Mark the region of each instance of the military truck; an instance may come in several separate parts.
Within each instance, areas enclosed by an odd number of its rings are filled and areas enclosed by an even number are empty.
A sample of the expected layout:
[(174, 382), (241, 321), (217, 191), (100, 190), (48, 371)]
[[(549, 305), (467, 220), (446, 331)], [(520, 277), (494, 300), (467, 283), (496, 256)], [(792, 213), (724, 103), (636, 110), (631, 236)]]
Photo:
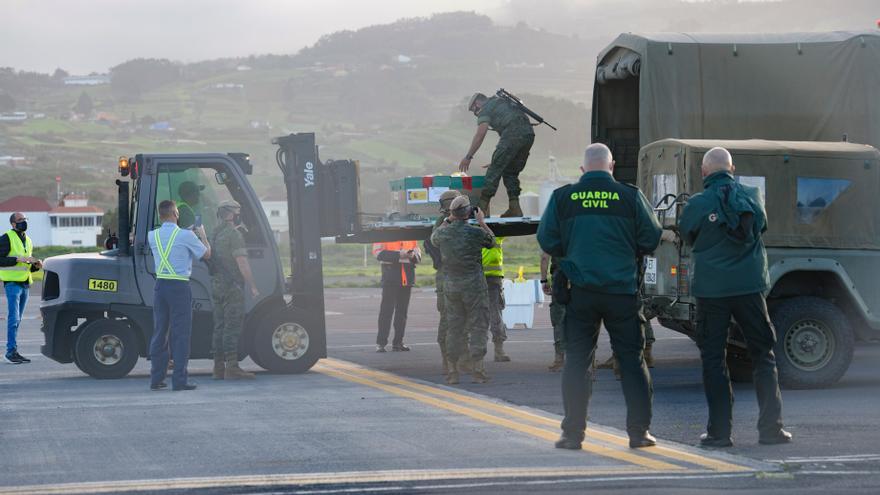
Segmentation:
[[(776, 350), (781, 385), (791, 388), (812, 388), (830, 386), (842, 377), (851, 362), (855, 339), (880, 338), (880, 152), (872, 146), (842, 142), (799, 142), (752, 140), (712, 140), (664, 139), (645, 146), (639, 152), (638, 185), (654, 205), (663, 227), (675, 229), (676, 220), (689, 196), (703, 190), (700, 169), (703, 154), (714, 146), (723, 146), (732, 153), (737, 181), (760, 189), (769, 216), (768, 229), (763, 238), (767, 250), (771, 289), (765, 296), (778, 339)], [(694, 261), (688, 247), (664, 243), (645, 261), (641, 290), (648, 317), (656, 317), (663, 326), (695, 338), (695, 299), (690, 292)], [(728, 364), (734, 380), (750, 380), (750, 364), (741, 333), (733, 321), (728, 348)]]
[(672, 33), (646, 34), (622, 34), (598, 55), (593, 90), (591, 142), (603, 142), (610, 147), (616, 160), (615, 174), (618, 180), (636, 183), (640, 147), (658, 140), (670, 138), (717, 139), (761, 139), (808, 141), (839, 141), (843, 139), (880, 147), (880, 33), (873, 32), (698, 34)]

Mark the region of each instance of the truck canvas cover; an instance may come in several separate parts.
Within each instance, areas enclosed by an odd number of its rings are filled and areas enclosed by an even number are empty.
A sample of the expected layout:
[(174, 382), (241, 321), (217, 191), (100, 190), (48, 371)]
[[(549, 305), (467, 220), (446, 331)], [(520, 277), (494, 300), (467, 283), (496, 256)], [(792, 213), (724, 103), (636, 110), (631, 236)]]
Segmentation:
[(763, 139), (810, 141), (839, 141), (846, 135), (849, 141), (880, 146), (880, 34), (867, 32), (831, 32), (827, 33), (753, 34), (622, 34), (600, 54), (597, 61), (592, 123), (592, 141), (607, 143), (613, 151), (624, 181), (635, 180), (635, 155), (641, 146), (663, 138)]
[[(840, 142), (797, 142), (754, 140), (692, 140), (666, 139), (645, 146), (640, 152), (638, 184), (652, 204), (656, 205), (667, 195), (694, 194), (703, 190), (700, 168), (704, 153), (715, 146), (726, 147), (733, 156), (736, 177), (739, 182), (758, 188), (762, 191), (768, 215), (768, 230), (763, 239), (768, 247), (858, 249), (880, 250), (880, 152), (872, 146)], [(675, 224), (675, 208), (663, 215), (664, 225)]]

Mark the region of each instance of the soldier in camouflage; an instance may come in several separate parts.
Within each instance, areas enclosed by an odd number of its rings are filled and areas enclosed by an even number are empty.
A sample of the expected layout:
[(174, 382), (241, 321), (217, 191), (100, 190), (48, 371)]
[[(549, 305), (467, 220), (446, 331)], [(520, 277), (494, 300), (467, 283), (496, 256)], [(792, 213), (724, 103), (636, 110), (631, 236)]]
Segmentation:
[(494, 235), (485, 222), (483, 213), (477, 209), (475, 216), (479, 227), (468, 225), (467, 220), (472, 210), (467, 196), (456, 197), (450, 206), (451, 213), (445, 222), (432, 233), (431, 241), (442, 253), (445, 277), (443, 284), (448, 316), (448, 331), (446, 343), (448, 374), (446, 383), (453, 384), (459, 383), (459, 359), (469, 355), (473, 364), (473, 383), (484, 383), (489, 380), (483, 360), (486, 353), (488, 326), (488, 290), (482, 268), (482, 248), (495, 245)]
[[(553, 362), (548, 368), (549, 371), (556, 372), (560, 372), (564, 364), (564, 354), (565, 348), (564, 327), (565, 305), (553, 299), (549, 305), (550, 319), (553, 330), (555, 357)], [(552, 277), (556, 276), (557, 271), (559, 267), (559, 258), (550, 256), (542, 251), (540, 265), (542, 290), (545, 295), (552, 296)]]
[(253, 298), (259, 296), (248, 261), (243, 237), (238, 228), (240, 224), (240, 205), (234, 201), (224, 201), (218, 206), (217, 215), (220, 224), (215, 232), (212, 243), (214, 250), (211, 263), (213, 314), (214, 321), (213, 348), (214, 361), (213, 378), (230, 380), (243, 379), (253, 379), (255, 375), (241, 369), (238, 360), (238, 345), (243, 326), (245, 307), (245, 286), (249, 287)]
[(478, 127), (466, 156), (461, 161), (458, 169), (462, 172), (467, 172), (474, 155), (479, 149), (489, 129), (495, 130), (500, 137), (485, 175), (485, 184), (480, 198), (479, 208), (488, 216), (490, 200), (495, 194), (502, 178), (510, 201), (508, 209), (500, 217), (519, 217), (523, 215), (519, 201), (521, 190), (519, 176), (526, 164), (535, 136), (534, 131), (527, 115), (505, 98), (494, 96), (490, 98), (481, 93), (475, 93), (469, 101), (468, 109), (478, 117)]
[[(448, 370), (446, 346), (446, 341), (448, 330), (448, 317), (445, 306), (445, 297), (443, 287), (444, 276), (442, 254), (438, 248), (429, 239), (424, 242), (425, 252), (431, 256), (436, 273), (435, 278), (436, 306), (440, 316), (438, 327), (437, 341), (441, 351), (442, 364), (444, 376), (448, 374)], [(432, 231), (437, 229), (445, 220), (449, 214), (449, 208), (452, 201), (457, 197), (461, 195), (459, 191), (451, 189), (442, 193), (439, 199), (441, 216), (437, 220)]]

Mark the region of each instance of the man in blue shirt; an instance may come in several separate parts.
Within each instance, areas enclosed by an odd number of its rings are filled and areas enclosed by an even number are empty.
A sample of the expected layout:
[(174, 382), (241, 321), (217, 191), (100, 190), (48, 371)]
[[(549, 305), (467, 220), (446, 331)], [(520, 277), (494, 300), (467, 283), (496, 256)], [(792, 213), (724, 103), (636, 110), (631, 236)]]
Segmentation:
[(189, 357), (192, 326), (192, 294), (189, 281), (193, 260), (210, 258), (211, 251), (203, 227), (192, 230), (178, 228), (180, 214), (174, 202), (170, 200), (160, 202), (158, 209), (162, 225), (149, 233), (148, 237), (155, 264), (156, 279), (153, 308), (154, 330), (150, 346), (151, 368), (151, 390), (159, 390), (166, 387), (164, 380), (167, 372), (169, 356), (168, 344), (175, 364), (172, 376), (172, 391), (193, 390), (197, 386), (187, 381), (187, 362)]

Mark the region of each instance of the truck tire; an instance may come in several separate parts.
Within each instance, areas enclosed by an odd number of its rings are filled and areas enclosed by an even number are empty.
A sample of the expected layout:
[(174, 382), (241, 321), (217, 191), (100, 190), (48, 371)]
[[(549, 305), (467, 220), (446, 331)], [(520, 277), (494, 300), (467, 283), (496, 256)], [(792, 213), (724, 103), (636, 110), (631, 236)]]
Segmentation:
[(798, 297), (779, 303), (775, 308), (771, 316), (777, 335), (777, 343), (775, 349), (780, 384), (786, 388), (799, 389), (821, 388), (835, 384), (846, 372), (852, 360), (854, 348), (854, 336), (850, 323), (842, 311), (829, 301), (815, 297)]
[(296, 321), (291, 312), (287, 311), (280, 311), (266, 319), (255, 332), (254, 341), (252, 349), (253, 359), (255, 363), (269, 371), (277, 373), (302, 373), (308, 371), (319, 359), (319, 346), (314, 343), (314, 339), (309, 333), (308, 329)]
[(137, 362), (139, 354), (137, 340), (133, 330), (126, 324), (120, 321), (107, 319), (100, 319), (86, 323), (78, 332), (74, 352), (74, 359), (77, 367), (85, 373), (97, 379), (115, 379), (125, 377), (133, 368)]

